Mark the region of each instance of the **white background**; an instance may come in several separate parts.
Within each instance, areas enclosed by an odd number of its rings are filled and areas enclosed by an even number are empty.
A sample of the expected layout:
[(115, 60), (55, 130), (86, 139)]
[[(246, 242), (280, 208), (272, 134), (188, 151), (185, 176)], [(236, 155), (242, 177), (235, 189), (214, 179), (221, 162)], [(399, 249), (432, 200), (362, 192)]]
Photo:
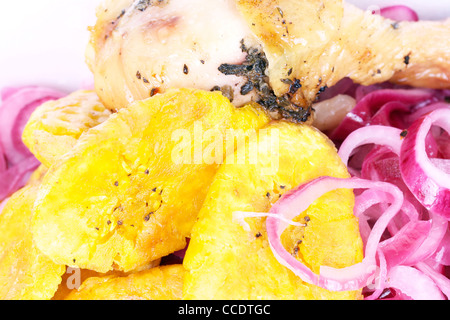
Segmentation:
[[(95, 24), (95, 9), (100, 0), (0, 0), (0, 87), (20, 85), (45, 85), (68, 91), (76, 90), (91, 80), (91, 75), (85, 64), (84, 53), (88, 37), (87, 26)], [(406, 4), (419, 12), (421, 19), (441, 18), (450, 17), (450, 0), (348, 0), (364, 9), (377, 4), (381, 6), (397, 4)]]

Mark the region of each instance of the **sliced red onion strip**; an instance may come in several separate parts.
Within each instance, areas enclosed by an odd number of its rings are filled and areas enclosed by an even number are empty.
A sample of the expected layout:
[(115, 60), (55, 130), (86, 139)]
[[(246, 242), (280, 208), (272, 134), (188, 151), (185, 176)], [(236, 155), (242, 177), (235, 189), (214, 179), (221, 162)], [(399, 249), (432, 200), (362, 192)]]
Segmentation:
[(384, 291), (387, 277), (387, 265), (385, 257), (382, 251), (378, 249), (377, 253), (378, 255), (379, 265), (378, 272), (374, 274), (374, 278), (372, 282), (376, 282), (374, 283), (366, 285), (368, 289), (372, 289), (373, 286), (375, 289), (372, 293), (372, 294), (366, 297), (365, 300), (374, 300), (378, 299), (383, 292)]
[(21, 88), (8, 88), (4, 89), (3, 94), (4, 99), (0, 109), (0, 125), (1, 131), (0, 138), (0, 142), (3, 146), (6, 158), (9, 163), (13, 165), (30, 156), (30, 152), (23, 143), (21, 137), (23, 129), (30, 115), (38, 106), (47, 101), (57, 99), (63, 97), (63, 93), (52, 89), (40, 87), (34, 87), (30, 86)]
[[(390, 201), (390, 197), (386, 193), (376, 189), (369, 189), (364, 191), (355, 198), (354, 214), (362, 223), (363, 231), (362, 233), (360, 229), (362, 239), (365, 245), (371, 232), (371, 228), (367, 222), (371, 219), (378, 219), (384, 210), (368, 210), (376, 205), (386, 204), (386, 209)], [(393, 233), (389, 227), (390, 223), (388, 226), (389, 232)]]
[(281, 220), (291, 225), (296, 226), (305, 226), (307, 225), (303, 224), (286, 219), (283, 216), (275, 214), (259, 212), (252, 212), (236, 211), (234, 212), (233, 213), (233, 220), (240, 224), (246, 232), (250, 232), (250, 227), (248, 223), (243, 219), (247, 218), (268, 217), (273, 217)]
[[(404, 112), (408, 108), (417, 107), (419, 104), (424, 106), (438, 100), (434, 96), (434, 92), (430, 90), (412, 89), (382, 89), (376, 88), (359, 100), (357, 98), (357, 103), (353, 110), (349, 112), (339, 126), (330, 134), (330, 138), (334, 141), (341, 142), (352, 132), (358, 129), (372, 124), (373, 118), (387, 103), (390, 106), (384, 109), (378, 117), (377, 124), (382, 124), (386, 126), (391, 126), (392, 122), (388, 120), (390, 116), (385, 113), (389, 110), (391, 113), (396, 110), (395, 106), (401, 109), (397, 109)], [(397, 120), (395, 125), (402, 129), (408, 126), (405, 122), (399, 124)], [(386, 123), (380, 123), (381, 118), (385, 119)], [(405, 121), (407, 117), (405, 113)]]
[(394, 5), (396, 6), (391, 6), (385, 7), (380, 9), (380, 15), (384, 17), (392, 20), (401, 21), (408, 21), (415, 22), (419, 20), (418, 14), (413, 10), (409, 7), (402, 5)]
[(1, 201), (8, 197), (20, 188), (24, 186), (28, 178), (32, 171), (36, 169), (41, 163), (34, 157), (30, 157), (0, 173), (0, 201)]
[(425, 240), (430, 232), (431, 226), (431, 221), (424, 221), (418, 220), (409, 222), (390, 238), (380, 243), (379, 248), (383, 253), (387, 261), (388, 268), (391, 268), (396, 265), (405, 264), (404, 261), (408, 259), (413, 253), (415, 253)]
[(423, 261), (427, 259), (435, 253), (443, 239), (445, 235), (448, 228), (448, 222), (442, 217), (434, 213), (430, 212), (430, 220), (431, 226), (430, 230), (427, 234), (427, 236), (423, 242), (418, 249), (409, 256), (404, 262), (405, 265), (414, 265), (418, 262)]
[(399, 156), (402, 142), (401, 134), (401, 130), (396, 128), (378, 125), (372, 125), (355, 130), (348, 136), (339, 149), (339, 155), (345, 165), (348, 165), (349, 159), (356, 148), (366, 144), (374, 144), (387, 146), (395, 153)]
[(450, 174), (450, 159), (431, 158), (430, 157), (430, 162), (437, 168), (442, 171), (448, 174)]
[(416, 121), (420, 118), (426, 115), (435, 110), (443, 108), (447, 108), (448, 109), (450, 107), (448, 103), (442, 102), (435, 102), (437, 103), (432, 103), (425, 106), (413, 108), (410, 113), (407, 117), (408, 123), (412, 123)]
[(329, 177), (320, 177), (293, 190), (285, 195), (271, 207), (270, 212), (281, 215), (286, 219), (291, 220), (304, 211), (318, 198), (328, 192), (341, 188), (353, 189), (376, 188), (390, 195), (391, 205), (377, 221), (373, 227), (366, 244), (364, 261), (351, 266), (340, 269), (324, 266), (320, 267), (320, 276), (315, 274), (301, 262), (293, 257), (281, 244), (280, 237), (289, 224), (273, 217), (268, 217), (266, 221), (267, 232), (270, 246), (277, 260), (292, 271), (304, 281), (322, 287), (331, 291), (342, 291), (355, 290), (365, 287), (368, 278), (376, 271), (376, 253), (378, 244), (385, 229), (389, 222), (401, 208), (403, 201), (403, 193), (392, 184), (355, 178), (344, 179)]
[(388, 275), (388, 282), (387, 286), (399, 290), (404, 294), (415, 300), (444, 300), (445, 298), (437, 285), (429, 276), (413, 267), (404, 266), (396, 266), (391, 269)]
[(450, 280), (446, 276), (441, 273), (437, 272), (431, 267), (425, 263), (424, 262), (420, 262), (416, 264), (416, 267), (424, 273), (430, 278), (433, 280), (436, 285), (437, 285), (444, 295), (446, 295), (448, 300), (450, 300)]
[(425, 142), (428, 133), (433, 125), (439, 126), (450, 133), (450, 108), (440, 108), (419, 119), (411, 125), (405, 138), (402, 144), (400, 155), (400, 170), (405, 183), (416, 198), (426, 208), (450, 220), (450, 174), (449, 174), (435, 166), (427, 156)]
[(433, 260), (434, 260), (438, 263), (443, 265), (450, 266), (450, 229), (448, 226), (445, 234), (441, 242), (438, 247), (433, 256)]
[(3, 148), (1, 142), (0, 145), (0, 173), (6, 170), (7, 168), (7, 164)]

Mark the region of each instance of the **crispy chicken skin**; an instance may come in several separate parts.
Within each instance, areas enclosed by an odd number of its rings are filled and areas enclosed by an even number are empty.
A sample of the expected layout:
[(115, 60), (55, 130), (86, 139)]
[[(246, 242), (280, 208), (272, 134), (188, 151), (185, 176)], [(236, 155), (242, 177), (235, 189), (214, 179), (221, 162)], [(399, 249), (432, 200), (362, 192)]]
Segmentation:
[(87, 62), (94, 74), (97, 91), (104, 103), (111, 108), (120, 109), (135, 100), (142, 99), (172, 87), (193, 87), (206, 90), (221, 90), (237, 107), (255, 99), (269, 110), (273, 116), (305, 121), (310, 113), (305, 112), (323, 91), (346, 76), (363, 85), (387, 81), (408, 85), (433, 88), (450, 88), (450, 19), (442, 21), (396, 22), (357, 8), (340, 0), (152, 0), (107, 0), (97, 11), (98, 21), (92, 31), (91, 41), (87, 51)]
[(225, 0), (206, 1), (202, 0), (138, 1), (123, 0), (119, 1), (108, 0), (97, 10), (98, 22), (92, 30), (91, 42), (87, 50), (87, 62), (94, 74), (96, 89), (103, 102), (111, 108), (120, 109), (135, 100), (146, 98), (157, 93), (161, 93), (170, 88), (179, 88), (183, 87), (210, 90), (214, 88), (225, 90), (234, 103), (241, 105), (251, 100), (251, 95), (244, 97), (238, 93), (247, 80), (236, 76), (228, 76), (217, 70), (223, 62), (239, 64), (245, 60), (246, 53), (242, 51), (240, 41), (253, 36), (245, 21), (241, 18), (233, 1)]

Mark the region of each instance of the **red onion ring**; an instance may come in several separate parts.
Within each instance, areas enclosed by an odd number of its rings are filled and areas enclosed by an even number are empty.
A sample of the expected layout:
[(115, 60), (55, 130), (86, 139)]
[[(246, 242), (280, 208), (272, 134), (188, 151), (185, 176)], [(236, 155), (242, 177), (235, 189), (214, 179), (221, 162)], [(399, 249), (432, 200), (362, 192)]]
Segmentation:
[(432, 279), (424, 273), (412, 267), (404, 266), (396, 266), (390, 270), (388, 277), (388, 286), (400, 290), (404, 294), (415, 300), (444, 300), (445, 298), (440, 289)]
[(427, 115), (420, 118), (413, 123), (408, 130), (408, 134), (404, 139), (401, 147), (400, 158), (400, 170), (404, 181), (412, 193), (423, 206), (429, 210), (442, 216), (450, 221), (450, 174), (436, 167), (426, 154), (426, 148), (425, 143), (428, 133), (433, 125), (439, 126), (450, 133), (450, 108), (441, 108), (433, 111)]
[(404, 262), (405, 265), (414, 265), (420, 261), (424, 261), (434, 254), (438, 250), (439, 246), (443, 239), (446, 233), (448, 227), (448, 223), (445, 219), (438, 215), (430, 212), (430, 220), (429, 220), (431, 224), (430, 229), (425, 239), (418, 249), (410, 255)]
[(17, 164), (0, 173), (0, 201), (5, 199), (20, 188), (25, 185), (28, 179), (31, 174), (41, 163), (34, 157), (28, 157)]
[(416, 221), (410, 221), (405, 225), (396, 233), (390, 238), (380, 243), (379, 248), (383, 253), (386, 258), (388, 269), (401, 264), (406, 265), (405, 261), (413, 255), (427, 238), (431, 229), (431, 221), (424, 221), (418, 220)]
[(23, 143), (21, 138), (23, 130), (30, 115), (38, 106), (47, 101), (61, 98), (65, 95), (61, 92), (48, 88), (28, 86), (20, 88), (4, 88), (2, 92), (3, 94), (2, 98), (3, 102), (0, 108), (0, 142), (3, 146), (6, 159), (12, 165), (19, 163), (22, 160), (33, 155)]
[(342, 161), (348, 168), (351, 174), (357, 177), (358, 173), (349, 166), (349, 160), (354, 150), (362, 145), (371, 144), (383, 145), (389, 147), (392, 151), (398, 155), (400, 154), (402, 140), (400, 135), (402, 131), (396, 128), (378, 125), (372, 125), (366, 127), (360, 128), (349, 134), (340, 147), (338, 153)]
[(0, 107), (0, 202), (8, 197), (26, 184), (31, 174), (40, 164), (38, 160), (34, 157), (22, 141), (22, 132), (32, 112), (45, 101), (58, 99), (64, 96), (64, 93), (52, 89), (35, 86), (17, 87), (11, 87), (3, 88), (1, 91), (2, 104)]
[(423, 262), (419, 262), (418, 264), (417, 262), (416, 268), (424, 273), (430, 278), (432, 279), (442, 292), (443, 294), (447, 296), (448, 299), (450, 299), (450, 279), (449, 279), (441, 273), (436, 272), (432, 267)]
[(319, 276), (300, 261), (294, 258), (281, 244), (280, 237), (289, 224), (281, 220), (270, 216), (266, 220), (267, 232), (270, 246), (277, 260), (292, 271), (304, 281), (332, 291), (345, 291), (361, 289), (366, 285), (368, 278), (376, 271), (376, 255), (378, 244), (389, 222), (400, 210), (403, 202), (403, 193), (392, 184), (355, 178), (344, 179), (329, 177), (320, 177), (287, 193), (271, 207), (270, 213), (283, 215), (285, 219), (291, 220), (300, 212), (304, 211), (318, 198), (328, 192), (342, 188), (355, 189), (374, 188), (386, 193), (390, 199), (391, 204), (375, 223), (365, 245), (365, 256), (362, 262), (356, 264), (346, 268), (338, 269), (326, 266), (321, 266)]
[(450, 228), (447, 228), (446, 232), (438, 247), (433, 255), (433, 260), (440, 264), (449, 266), (450, 264)]
[[(398, 128), (404, 128), (408, 125), (404, 123), (407, 114), (405, 110), (409, 109), (413, 107), (418, 108), (425, 106), (437, 100), (433, 91), (429, 90), (413, 89), (379, 89), (369, 93), (362, 98), (357, 103), (353, 110), (348, 114), (337, 128), (330, 134), (330, 138), (336, 142), (341, 142), (346, 139), (349, 134), (357, 129), (373, 124), (381, 124), (386, 126), (390, 126), (394, 125)], [(405, 114), (405, 118), (402, 122), (400, 119), (390, 119), (390, 115), (394, 111), (399, 111)]]
[(382, 285), (386, 282), (387, 276), (387, 266), (385, 257), (382, 251), (380, 250), (377, 251), (379, 263), (379, 269), (378, 275), (374, 274), (374, 278), (371, 283), (376, 282), (373, 284), (369, 284), (368, 283), (367, 288), (371, 289), (373, 285), (375, 289), (370, 296), (366, 296), (365, 300), (375, 300), (379, 298), (379, 297), (383, 292), (386, 286)]

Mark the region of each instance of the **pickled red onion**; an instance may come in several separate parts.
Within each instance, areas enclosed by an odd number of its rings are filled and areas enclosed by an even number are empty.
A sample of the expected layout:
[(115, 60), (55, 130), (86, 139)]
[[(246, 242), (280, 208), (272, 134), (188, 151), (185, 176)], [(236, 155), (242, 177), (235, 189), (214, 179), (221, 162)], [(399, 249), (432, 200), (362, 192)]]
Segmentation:
[(440, 289), (432, 279), (424, 273), (412, 267), (404, 266), (400, 265), (395, 267), (390, 270), (389, 275), (388, 285), (393, 288), (398, 289), (404, 294), (415, 300), (446, 300)]
[(65, 94), (59, 91), (48, 88), (33, 86), (27, 86), (25, 87), (11, 87), (3, 88), (1, 92), (2, 103), (0, 107), (0, 201), (2, 201), (20, 188), (25, 185), (30, 175), (40, 164), (23, 143), (21, 138), (23, 129), (31, 114), (38, 106), (47, 101), (61, 98)]
[(450, 298), (450, 280), (440, 273), (436, 272), (432, 267), (423, 262), (419, 262), (416, 266), (418, 270), (422, 271), (424, 273), (435, 282), (435, 283), (440, 289), (447, 297), (449, 300)]
[(433, 260), (434, 260), (438, 263), (444, 265), (450, 265), (450, 228), (447, 228), (446, 232), (433, 256)]
[(23, 143), (21, 137), (24, 127), (31, 114), (38, 106), (47, 101), (61, 98), (65, 94), (59, 91), (42, 87), (28, 86), (20, 88), (5, 88), (2, 92), (2, 104), (0, 107), (0, 141), (3, 147), (6, 158), (9, 164), (16, 164), (28, 157), (32, 155), (28, 149)]
[(427, 155), (425, 143), (427, 135), (433, 125), (439, 126), (450, 133), (450, 108), (439, 108), (415, 121), (408, 129), (408, 134), (405, 138), (402, 144), (400, 156), (400, 170), (403, 178), (407, 186), (422, 205), (429, 210), (441, 215), (448, 220), (450, 220), (450, 174), (434, 165)]
[(404, 129), (410, 125), (405, 122), (408, 111), (413, 107), (417, 108), (417, 106), (421, 107), (437, 101), (432, 90), (412, 89), (381, 89), (372, 91), (363, 97), (358, 101), (355, 107), (344, 119), (341, 123), (334, 131), (330, 133), (330, 138), (336, 142), (341, 142), (346, 139), (349, 134), (357, 129), (370, 125), (376, 124)]
[(0, 201), (2, 201), (20, 188), (25, 185), (31, 172), (35, 170), (41, 164), (35, 157), (28, 157), (17, 164), (0, 173)]
[(410, 8), (406, 6), (400, 5), (394, 5), (396, 6), (392, 6), (381, 8), (380, 13), (380, 15), (386, 18), (388, 18), (392, 20), (403, 21), (418, 21), (419, 19), (418, 15), (415, 11)]
[(353, 152), (356, 148), (366, 144), (375, 144), (388, 146), (392, 151), (398, 155), (400, 154), (401, 145), (402, 141), (401, 136), (401, 130), (396, 128), (377, 125), (371, 125), (373, 126), (364, 127), (351, 133), (342, 144), (338, 152), (344, 164), (348, 165), (349, 159)]
[(403, 202), (403, 194), (398, 188), (391, 184), (354, 178), (342, 179), (330, 177), (320, 177), (287, 193), (271, 207), (270, 213), (281, 215), (286, 219), (291, 220), (299, 213), (307, 209), (317, 198), (330, 191), (342, 188), (356, 189), (367, 188), (374, 188), (386, 193), (391, 203), (389, 207), (379, 218), (372, 229), (365, 247), (365, 256), (362, 262), (346, 268), (338, 269), (326, 266), (321, 266), (319, 275), (315, 274), (311, 269), (295, 258), (282, 246), (280, 236), (289, 225), (282, 220), (269, 216), (266, 221), (267, 232), (270, 246), (275, 256), (280, 263), (288, 268), (304, 281), (327, 289), (331, 291), (356, 290), (365, 287), (368, 279), (376, 270), (376, 252), (383, 233), (389, 222), (399, 211)]

